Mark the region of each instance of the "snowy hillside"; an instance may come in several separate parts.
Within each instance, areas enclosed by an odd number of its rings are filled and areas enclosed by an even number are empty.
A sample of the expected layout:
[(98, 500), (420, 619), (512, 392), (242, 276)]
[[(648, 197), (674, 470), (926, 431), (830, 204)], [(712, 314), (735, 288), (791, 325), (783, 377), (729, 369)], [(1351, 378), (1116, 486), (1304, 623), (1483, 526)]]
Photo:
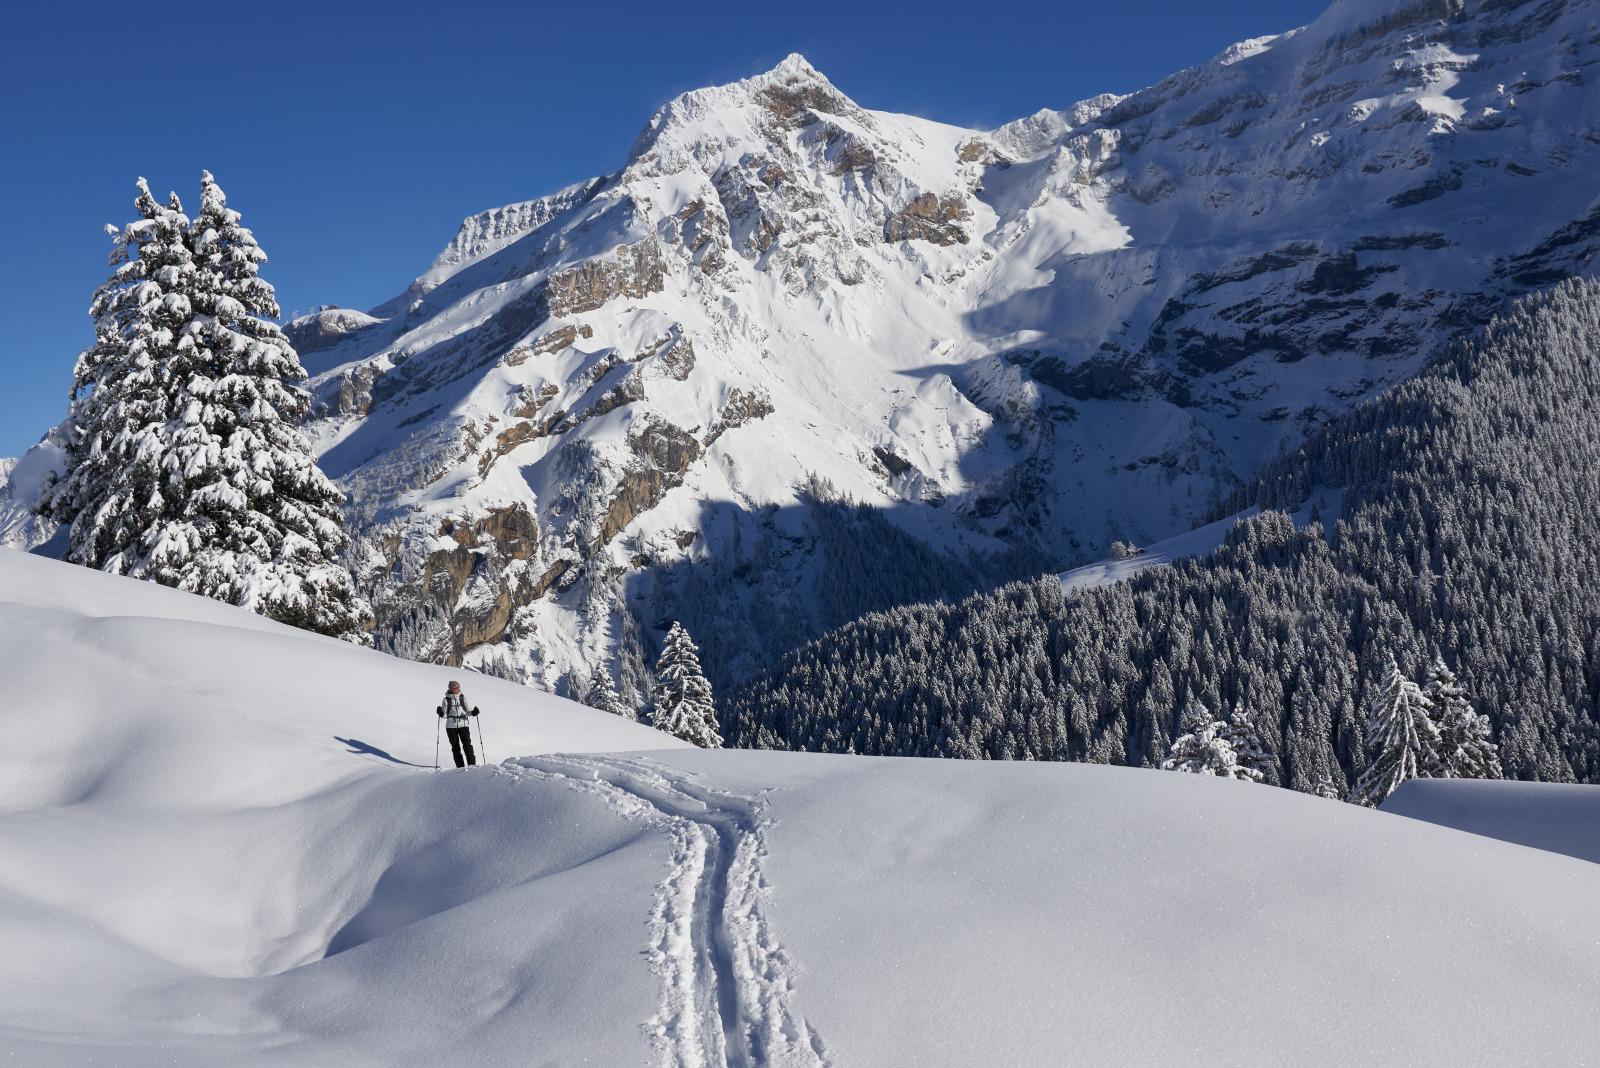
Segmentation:
[(288, 630), (235, 609), (144, 584), (0, 550), (0, 670), (7, 681), (0, 752), (0, 1052), (29, 1065), (570, 1063), (924, 1065), (1161, 1061), (1193, 1063), (1484, 1061), (1575, 1063), (1589, 1050), (1581, 1021), (1600, 993), (1600, 865), (1269, 788), (1158, 772), (1074, 765), (927, 761), (669, 749), (660, 734), (516, 687), (468, 676), (493, 755), (536, 754), (501, 767), (436, 773), (428, 769), (432, 703), (446, 673)]
[[(404, 293), (368, 314), (333, 308), (295, 322), (291, 331), (316, 379), (322, 464), (350, 490), (384, 645), (411, 657), (477, 664), (564, 689), (573, 668), (614, 659), (631, 689), (665, 619), (687, 620), (719, 678), (744, 675), (789, 646), (865, 611), (1094, 560), (1117, 538), (1143, 543), (1182, 532), (1286, 443), (1419, 366), (1440, 340), (1476, 325), (1513, 295), (1589, 270), (1599, 230), (1589, 175), (1595, 166), (1593, 2), (1339, 3), (1308, 28), (1235, 45), (1210, 62), (1126, 97), (1104, 96), (981, 132), (860, 107), (798, 55), (747, 81), (683, 94), (653, 115), (616, 173), (476, 216)], [(881, 510), (877, 519), (829, 513), (820, 502), (844, 496)]]
[[(408, 969), (423, 969), (433, 995), (394, 1004), (413, 1023), (366, 1063), (393, 1063), (408, 1044), (453, 1023), (452, 988), (475, 1001), (504, 926), (469, 943), (474, 952), (452, 958), (445, 940), (387, 943), (407, 964), (368, 952), (307, 972), (325, 954), (480, 898), (603, 928), (648, 912), (650, 883), (584, 907), (565, 896), (557, 872), (601, 855), (608, 846), (602, 834), (564, 845), (560, 828), (582, 804), (520, 804), (503, 779), (434, 778), (435, 706), (451, 674), (285, 627), (214, 601), (0, 549), (0, 672), (8, 691), (0, 713), (0, 945), (0, 1050), (28, 1064), (78, 1064), (108, 1049), (113, 1063), (212, 1063), (308, 1040), (343, 1015), (396, 992)], [(488, 756), (580, 749), (667, 749), (681, 744), (650, 729), (505, 682), (458, 674), (482, 714)], [(610, 985), (597, 976), (574, 992), (611, 998)], [(530, 929), (512, 967), (549, 933)], [(648, 971), (634, 984), (643, 1000), (653, 991)]]

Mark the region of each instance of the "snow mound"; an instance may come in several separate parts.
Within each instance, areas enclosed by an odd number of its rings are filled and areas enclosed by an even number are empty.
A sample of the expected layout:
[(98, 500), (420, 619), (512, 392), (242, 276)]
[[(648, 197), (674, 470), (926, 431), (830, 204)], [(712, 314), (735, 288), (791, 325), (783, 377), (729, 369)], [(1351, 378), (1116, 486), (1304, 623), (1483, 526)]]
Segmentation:
[(0, 1051), (27, 1065), (556, 1063), (845, 1065), (1148, 1062), (1577, 1061), (1588, 1051), (1580, 1020), (1600, 995), (1600, 866), (1286, 791), (1169, 773), (1079, 765), (954, 762), (683, 749), (652, 730), (493, 679), (464, 677), (493, 757), (527, 753), (496, 767), (433, 773), (431, 708), (452, 669), (412, 664), (291, 630), (212, 601), (0, 550), (0, 671), (7, 683), (0, 752)]
[(1500, 840), (1600, 863), (1600, 786), (1461, 779), (1414, 779), (1406, 783), (1381, 806), (1383, 811)]

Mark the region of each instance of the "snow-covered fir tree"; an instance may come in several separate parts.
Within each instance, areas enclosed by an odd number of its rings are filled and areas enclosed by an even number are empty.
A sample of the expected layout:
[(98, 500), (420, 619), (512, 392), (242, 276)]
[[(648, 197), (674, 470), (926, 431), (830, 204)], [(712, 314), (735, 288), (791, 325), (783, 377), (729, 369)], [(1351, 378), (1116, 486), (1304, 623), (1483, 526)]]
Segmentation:
[(95, 294), (96, 342), (80, 358), (75, 372), (65, 470), (46, 501), (47, 514), (71, 526), (69, 558), (84, 565), (155, 581), (239, 605), (297, 627), (357, 639), (366, 611), (339, 556), (347, 541), (341, 522), (341, 494), (316, 466), (298, 424), (310, 400), (296, 384), (306, 376), (295, 351), (272, 319), (280, 315), (272, 287), (257, 274), (266, 257), (208, 172), (203, 175), (200, 213), (191, 223), (175, 197), (162, 209), (140, 179), (139, 219), (116, 235), (113, 277)]
[(95, 322), (95, 342), (78, 356), (63, 433), (64, 469), (41, 501), (40, 512), (69, 526), (67, 558), (112, 573), (140, 574), (147, 565), (146, 535), (165, 509), (161, 465), (166, 449), (170, 386), (169, 371), (188, 322), (194, 265), (187, 241), (188, 220), (178, 211), (159, 205), (141, 177), (135, 205), (139, 217), (121, 229), (106, 227), (112, 237), (111, 276), (95, 293), (89, 311)]
[(710, 684), (703, 674), (694, 642), (681, 624), (675, 621), (670, 629), (656, 668), (657, 688), (652, 720), (654, 727), (703, 748), (721, 747), (722, 739), (718, 729)]
[(1259, 782), (1262, 774), (1253, 768), (1242, 765), (1227, 737), (1230, 725), (1217, 719), (1200, 702), (1192, 701), (1184, 712), (1181, 725), (1184, 732), (1173, 742), (1169, 756), (1161, 765), (1161, 769)]
[(1502, 778), (1497, 746), (1491, 741), (1491, 730), (1488, 718), (1475, 712), (1466, 690), (1442, 658), (1436, 658), (1430, 669), (1425, 691), (1432, 717), (1439, 734), (1439, 774), (1443, 777), (1476, 778)]
[(1439, 757), (1440, 743), (1439, 733), (1431, 717), (1428, 698), (1418, 686), (1404, 675), (1392, 657), (1381, 691), (1371, 707), (1367, 723), (1365, 741), (1370, 761), (1352, 788), (1349, 801), (1375, 807), (1387, 798), (1406, 780), (1418, 777), (1436, 777), (1440, 771)]
[(1253, 715), (1244, 704), (1235, 705), (1232, 717), (1224, 726), (1221, 736), (1233, 750), (1238, 767), (1254, 774), (1248, 777), (1255, 781), (1261, 781), (1266, 778), (1272, 767), (1272, 755), (1264, 747), (1259, 736)]
[(202, 172), (201, 208), (190, 230), (198, 284), (193, 330), (198, 361), (185, 389), (181, 428), (175, 433), (166, 468), (184, 503), (182, 518), (162, 538), (169, 554), (156, 557), (159, 580), (245, 607), (307, 629), (348, 636), (356, 634), (365, 611), (338, 556), (347, 543), (340, 511), (342, 496), (312, 460), (309, 442), (297, 428), (310, 399), (296, 384), (306, 377), (296, 352), (273, 320), (280, 315), (273, 287), (257, 274), (266, 257), (209, 172)]
[(610, 674), (604, 667), (596, 666), (591, 673), (589, 680), (586, 701), (589, 706), (601, 711), (616, 715), (629, 720), (636, 720), (637, 716), (632, 708), (622, 700), (612, 679)]

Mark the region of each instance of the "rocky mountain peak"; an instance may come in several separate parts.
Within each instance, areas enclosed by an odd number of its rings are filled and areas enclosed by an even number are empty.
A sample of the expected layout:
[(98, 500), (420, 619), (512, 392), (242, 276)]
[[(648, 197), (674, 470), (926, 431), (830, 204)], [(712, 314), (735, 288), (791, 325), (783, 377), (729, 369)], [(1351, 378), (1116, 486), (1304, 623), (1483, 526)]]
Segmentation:
[(783, 138), (784, 131), (816, 121), (819, 115), (832, 115), (870, 123), (865, 113), (798, 53), (792, 53), (771, 70), (729, 84), (687, 91), (662, 106), (653, 115), (629, 152), (629, 170), (655, 169), (670, 173), (715, 152), (745, 150)]
[(765, 75), (765, 77), (802, 78), (827, 81), (800, 52), (791, 52)]
[[(1594, 0), (1413, 4), (1390, 10), (1350, 0), (1307, 29), (1246, 41), (1133, 95), (1104, 95), (982, 132), (860, 107), (797, 54), (761, 75), (680, 95), (656, 111), (619, 172), (473, 217), (411, 288), (366, 316), (326, 313), (297, 327), (311, 352), (324, 465), (350, 492), (385, 647), (558, 685), (601, 660), (644, 663), (651, 629), (668, 616), (690, 624), (715, 670), (734, 673), (855, 612), (963, 590), (1031, 566), (1065, 569), (1118, 540), (1140, 542), (1180, 532), (1261, 462), (1346, 406), (1412, 373), (1436, 347), (1525, 291), (1591, 268), (1600, 237), (1587, 176), (1600, 161), (1592, 85)], [(829, 509), (842, 498), (873, 507), (877, 520)], [(826, 569), (872, 578), (834, 583)]]

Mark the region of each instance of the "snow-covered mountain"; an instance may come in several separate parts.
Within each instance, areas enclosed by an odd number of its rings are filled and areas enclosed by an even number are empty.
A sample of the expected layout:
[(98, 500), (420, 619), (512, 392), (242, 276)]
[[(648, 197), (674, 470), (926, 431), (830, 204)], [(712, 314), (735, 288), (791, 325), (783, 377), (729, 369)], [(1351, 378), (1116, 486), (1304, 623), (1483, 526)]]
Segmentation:
[[(745, 82), (683, 94), (653, 115), (617, 173), (476, 216), (402, 295), (368, 313), (328, 309), (291, 325), (319, 398), (321, 463), (349, 489), (382, 645), (428, 660), (465, 661), (554, 688), (575, 668), (615, 658), (634, 687), (653, 627), (684, 618), (724, 678), (864, 610), (965, 589), (1027, 570), (1064, 569), (1101, 555), (1113, 538), (1142, 542), (1187, 530), (1231, 487), (1325, 419), (1416, 370), (1442, 340), (1474, 327), (1517, 294), (1591, 269), (1600, 223), (1592, 182), (1600, 135), (1594, 78), (1600, 6), (1591, 0), (1340, 0), (1310, 27), (1238, 44), (1209, 62), (1129, 96), (1107, 95), (982, 131), (861, 108), (798, 55)], [(871, 515), (825, 502), (846, 498), (872, 507)]]
[(0, 458), (0, 546), (29, 550), (47, 541), (54, 532), (54, 524), (34, 513), (33, 506), (37, 493), (42, 464), (37, 463), (47, 446), (40, 445), (25, 458)]
[[(1270, 787), (1173, 773), (1072, 764), (918, 760), (691, 749), (637, 724), (493, 679), (465, 679), (496, 767), (433, 772), (434, 704), (451, 673), (298, 631), (204, 598), (0, 549), (0, 888), (0, 1054), (22, 1065), (422, 1065), (426, 1064), (925, 1065), (1096, 1063), (1582, 1062), (1593, 1050), (1584, 1020), (1600, 994), (1600, 865)], [(1529, 841), (1510, 815), (1546, 825), (1588, 819), (1587, 789), (1475, 782), (1479, 812), (1501, 809), (1494, 834)]]

